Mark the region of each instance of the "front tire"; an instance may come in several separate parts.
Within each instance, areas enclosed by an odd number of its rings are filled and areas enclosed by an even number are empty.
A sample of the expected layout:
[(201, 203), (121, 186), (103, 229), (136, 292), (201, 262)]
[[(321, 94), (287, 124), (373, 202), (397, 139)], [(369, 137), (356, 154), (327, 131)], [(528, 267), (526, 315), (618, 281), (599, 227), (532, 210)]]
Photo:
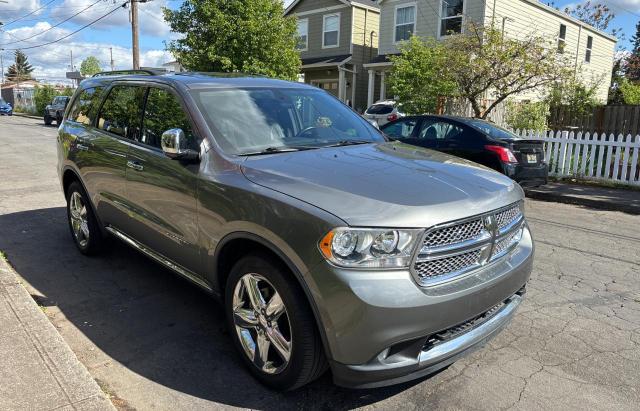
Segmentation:
[(52, 123), (53, 119), (47, 114), (45, 114), (44, 119), (44, 121), (45, 125), (50, 126)]
[(328, 368), (323, 347), (308, 301), (285, 267), (276, 260), (265, 255), (255, 254), (243, 258), (236, 263), (232, 269), (226, 285), (225, 294), (225, 311), (233, 342), (251, 373), (263, 384), (274, 389), (283, 391), (296, 389), (318, 378)]
[(67, 191), (67, 214), (70, 231), (73, 239), (80, 252), (86, 255), (94, 255), (101, 251), (103, 243), (102, 234), (92, 209), (87, 195), (82, 186), (79, 182), (75, 181), (70, 184)]

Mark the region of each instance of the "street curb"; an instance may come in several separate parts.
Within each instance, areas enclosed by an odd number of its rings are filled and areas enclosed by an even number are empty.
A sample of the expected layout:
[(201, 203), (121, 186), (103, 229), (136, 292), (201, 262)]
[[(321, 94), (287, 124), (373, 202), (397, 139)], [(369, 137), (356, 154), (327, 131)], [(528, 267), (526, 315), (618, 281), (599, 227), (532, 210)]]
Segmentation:
[(525, 189), (526, 197), (540, 201), (560, 203), (581, 206), (600, 210), (611, 211), (617, 211), (633, 215), (640, 215), (640, 207), (631, 204), (619, 203), (613, 204), (609, 202), (599, 200), (556, 193), (538, 191), (531, 189), (526, 191)]
[(116, 411), (114, 406), (47, 317), (22, 284), (21, 277), (1, 254), (0, 256), (0, 326), (4, 331), (0, 335), (0, 344), (4, 344), (0, 358), (0, 385), (12, 388), (8, 391), (2, 390), (9, 397), (3, 397), (1, 403), (11, 409), (41, 409), (62, 407), (72, 409), (87, 407), (93, 410)]
[(43, 117), (41, 116), (30, 115), (30, 114), (14, 112), (13, 115), (16, 116), (28, 118), (34, 119), (43, 120)]

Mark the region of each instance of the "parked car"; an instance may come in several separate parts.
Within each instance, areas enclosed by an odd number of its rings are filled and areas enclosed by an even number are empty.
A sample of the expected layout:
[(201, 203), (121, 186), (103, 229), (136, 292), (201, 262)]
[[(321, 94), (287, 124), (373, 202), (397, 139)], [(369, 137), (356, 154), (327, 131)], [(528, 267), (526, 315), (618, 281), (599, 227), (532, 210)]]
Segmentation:
[(6, 102), (4, 99), (0, 98), (0, 115), (6, 115), (11, 116), (13, 113), (13, 109), (10, 103)]
[(502, 173), (517, 181), (521, 186), (532, 187), (546, 184), (548, 180), (548, 166), (545, 159), (543, 141), (524, 139), (507, 130), (487, 121), (478, 119), (449, 116), (426, 116), (410, 116), (385, 125), (380, 129), (391, 138), (409, 144), (439, 151), (467, 159), (486, 166)]
[(534, 246), (523, 211), (523, 190), (509, 178), (486, 168), (455, 157), (386, 140), (381, 133), (337, 99), (312, 86), (258, 77), (183, 73), (171, 75), (133, 75), (93, 78), (81, 82), (58, 132), (58, 171), (67, 202), (67, 217), (72, 237), (81, 254), (95, 254), (105, 246), (104, 237), (110, 234), (221, 299), (234, 346), (252, 374), (265, 385), (288, 391), (312, 381), (330, 367), (335, 383), (349, 387), (373, 387), (397, 383), (433, 373), (474, 350), (505, 327), (522, 300), (532, 267)]
[(364, 114), (365, 118), (371, 121), (376, 122), (378, 126), (383, 126), (389, 122), (394, 121), (405, 116), (401, 111), (400, 113), (398, 106), (395, 101), (389, 100), (386, 100), (377, 102), (367, 109)]
[(58, 96), (53, 99), (52, 103), (45, 107), (44, 122), (47, 125), (51, 125), (55, 119), (57, 125), (60, 125), (66, 108), (71, 98), (67, 96)]

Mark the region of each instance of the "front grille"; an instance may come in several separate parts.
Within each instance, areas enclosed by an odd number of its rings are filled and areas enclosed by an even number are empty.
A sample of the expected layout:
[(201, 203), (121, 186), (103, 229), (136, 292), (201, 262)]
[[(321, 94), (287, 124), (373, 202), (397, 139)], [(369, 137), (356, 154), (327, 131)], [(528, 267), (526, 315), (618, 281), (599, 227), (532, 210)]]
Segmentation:
[(459, 243), (473, 239), (481, 235), (485, 230), (483, 219), (479, 218), (471, 221), (434, 230), (428, 233), (424, 241), (424, 246), (429, 247), (435, 247), (449, 245)]
[(466, 270), (479, 264), (481, 252), (480, 249), (453, 256), (445, 257), (416, 263), (415, 268), (416, 271), (422, 280), (437, 277), (451, 273), (455, 273), (462, 270)]
[(496, 215), (496, 220), (498, 228), (502, 229), (515, 221), (521, 217), (522, 213), (519, 205), (514, 206), (499, 212)]
[(436, 285), (456, 278), (508, 253), (521, 240), (523, 215), (520, 202), (483, 215), (433, 228), (426, 233), (421, 249), (415, 261), (413, 268), (414, 275), (419, 284), (425, 286)]
[(423, 348), (423, 352), (430, 349), (437, 345), (455, 338), (481, 325), (489, 320), (505, 306), (505, 302), (501, 302), (488, 310), (482, 314), (475, 317), (467, 321), (437, 333), (428, 338)]
[(494, 247), (492, 255), (494, 256), (498, 256), (502, 254), (508, 250), (520, 240), (521, 236), (521, 229), (513, 231), (501, 239), (497, 241)]

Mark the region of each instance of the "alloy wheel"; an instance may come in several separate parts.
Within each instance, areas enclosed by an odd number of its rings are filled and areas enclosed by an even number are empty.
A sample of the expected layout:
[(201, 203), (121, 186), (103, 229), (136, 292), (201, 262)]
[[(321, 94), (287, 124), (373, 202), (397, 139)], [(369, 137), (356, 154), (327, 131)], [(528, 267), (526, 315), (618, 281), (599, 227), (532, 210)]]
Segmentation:
[(235, 287), (233, 295), (233, 320), (238, 337), (245, 354), (255, 367), (268, 374), (278, 374), (286, 368), (291, 358), (292, 342), (291, 328), (288, 314), (282, 298), (273, 285), (259, 274), (249, 273), (241, 277)]
[(80, 247), (85, 248), (89, 242), (90, 234), (88, 223), (87, 207), (84, 203), (82, 196), (79, 192), (75, 191), (71, 194), (69, 208), (70, 219), (73, 233)]

